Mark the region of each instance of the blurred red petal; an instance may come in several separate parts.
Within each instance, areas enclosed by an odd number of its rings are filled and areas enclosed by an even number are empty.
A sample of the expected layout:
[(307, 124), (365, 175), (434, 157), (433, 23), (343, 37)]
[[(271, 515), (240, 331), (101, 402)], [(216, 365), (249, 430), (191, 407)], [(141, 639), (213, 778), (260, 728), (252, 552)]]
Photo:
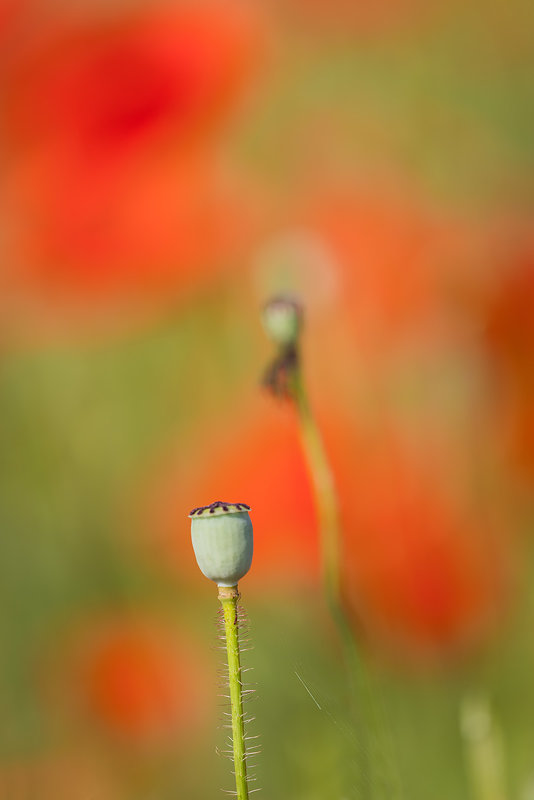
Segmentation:
[(489, 508), (471, 508), (459, 492), (452, 465), (443, 465), (435, 452), (423, 455), (410, 451), (393, 436), (385, 436), (377, 442), (360, 443), (362, 454), (349, 479), (345, 474), (341, 491), (344, 532), (343, 590), (347, 607), (356, 625), (361, 626), (376, 644), (406, 659), (427, 662), (452, 659), (482, 643), (493, 630), (506, 604), (506, 586), (508, 575), (507, 547), (498, 534)]
[(502, 259), (502, 270), (490, 294), (485, 314), (485, 339), (490, 352), (500, 369), (510, 376), (512, 372), (519, 379), (523, 377), (529, 380), (534, 389), (534, 312), (534, 241), (513, 244), (512, 252), (505, 255)]
[(177, 294), (235, 258), (234, 244), (247, 238), (250, 198), (240, 198), (222, 172), (216, 146), (223, 124), (261, 52), (262, 27), (255, 12), (237, 1), (226, 4), (209, 1), (176, 7), (154, 7), (142, 13), (45, 32), (42, 41), (24, 49), (7, 82), (5, 134), (11, 164), (4, 183), (9, 257), (3, 280), (11, 297), (38, 294), (58, 305), (69, 296), (93, 302), (99, 297), (138, 295), (170, 289)]
[(201, 135), (213, 138), (215, 130), (231, 106), (257, 58), (260, 30), (257, 16), (243, 4), (234, 1), (226, 4), (207, 0), (174, 7), (156, 5), (146, 11), (112, 19), (59, 25), (55, 30), (45, 29), (44, 39), (23, 50), (7, 85), (7, 134), (16, 149), (48, 148), (70, 165), (80, 159), (86, 168), (103, 169), (127, 158), (133, 151), (162, 136), (188, 142)]
[(482, 342), (489, 361), (495, 393), (493, 409), (495, 429), (503, 449), (503, 456), (514, 472), (531, 482), (534, 475), (534, 244), (531, 235), (524, 236), (524, 232), (516, 233), (503, 249), (503, 243), (499, 242), (497, 261), (498, 270), (490, 287), (483, 293), (481, 314), (483, 329)]
[(107, 621), (83, 632), (78, 655), (79, 685), (76, 690), (83, 704), (98, 724), (112, 736), (145, 745), (174, 740), (177, 735), (190, 735), (206, 711), (202, 685), (205, 674), (205, 666), (198, 648), (181, 633), (146, 620), (127, 618)]
[(81, 748), (73, 749), (69, 746), (63, 750), (37, 754), (31, 757), (5, 761), (0, 765), (0, 797), (18, 799), (37, 797), (41, 800), (70, 800), (80, 796), (80, 791), (87, 796), (97, 797), (101, 800), (117, 800), (121, 795), (116, 781), (104, 763)]
[(300, 217), (300, 224), (325, 246), (325, 252), (330, 253), (330, 265), (336, 274), (341, 306), (349, 321), (359, 352), (373, 356), (406, 340), (424, 334), (425, 340), (435, 331), (439, 332), (446, 303), (449, 285), (470, 261), (477, 246), (477, 233), (464, 224), (433, 207), (432, 203), (401, 182), (392, 180), (372, 187), (325, 186), (320, 192), (312, 188)]

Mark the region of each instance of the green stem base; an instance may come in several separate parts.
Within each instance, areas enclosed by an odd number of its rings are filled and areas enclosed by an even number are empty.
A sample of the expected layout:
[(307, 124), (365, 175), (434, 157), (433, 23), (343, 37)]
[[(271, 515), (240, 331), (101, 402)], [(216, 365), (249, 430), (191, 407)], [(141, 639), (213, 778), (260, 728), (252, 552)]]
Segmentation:
[(248, 800), (249, 796), (247, 780), (247, 771), (241, 674), (238, 619), (238, 602), (239, 594), (237, 585), (232, 587), (219, 587), (219, 599), (223, 610), (224, 626), (226, 641), (232, 725), (232, 737), (237, 800)]

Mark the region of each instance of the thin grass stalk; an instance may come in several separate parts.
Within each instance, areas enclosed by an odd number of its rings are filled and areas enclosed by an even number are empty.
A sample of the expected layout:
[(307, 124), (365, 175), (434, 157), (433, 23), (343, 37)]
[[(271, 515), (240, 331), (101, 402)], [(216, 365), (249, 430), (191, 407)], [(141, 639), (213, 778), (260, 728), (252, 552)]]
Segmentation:
[(460, 711), (460, 726), (464, 751), (470, 778), (473, 800), (507, 800), (508, 796), (505, 775), (505, 761), (502, 734), (494, 717), (489, 700), (482, 694), (471, 694), (463, 698)]

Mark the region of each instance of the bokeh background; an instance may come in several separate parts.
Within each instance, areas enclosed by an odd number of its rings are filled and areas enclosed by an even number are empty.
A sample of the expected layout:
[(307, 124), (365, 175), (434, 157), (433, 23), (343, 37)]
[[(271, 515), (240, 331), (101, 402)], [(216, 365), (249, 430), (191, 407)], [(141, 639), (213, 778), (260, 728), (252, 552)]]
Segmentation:
[[(419, 0), (253, 0), (137, 1), (0, 0), (0, 799), (5, 800), (203, 800), (231, 787), (230, 764), (214, 752), (221, 746), (215, 591), (194, 565), (187, 516), (189, 509), (221, 498), (251, 504), (256, 538), (255, 565), (241, 587), (256, 649), (245, 655), (258, 683), (254, 729), (264, 743), (256, 774), (264, 797), (297, 800), (408, 798), (414, 800), (531, 800), (534, 795), (534, 662), (532, 560), (534, 448), (533, 8), (527, 0), (430, 3)], [(343, 523), (343, 594), (365, 667), (352, 717), (340, 646), (322, 596), (316, 514), (292, 409), (259, 389), (260, 377), (273, 352), (260, 326), (260, 306), (280, 291), (298, 294), (304, 306), (303, 369), (335, 475)]]

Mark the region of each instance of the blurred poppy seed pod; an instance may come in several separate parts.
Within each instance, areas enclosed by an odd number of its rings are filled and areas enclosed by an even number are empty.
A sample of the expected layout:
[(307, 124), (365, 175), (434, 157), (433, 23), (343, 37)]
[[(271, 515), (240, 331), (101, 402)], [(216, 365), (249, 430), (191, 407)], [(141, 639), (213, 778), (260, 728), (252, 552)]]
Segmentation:
[(302, 311), (298, 302), (294, 299), (288, 296), (280, 296), (272, 299), (264, 306), (262, 314), (262, 319), (265, 330), (270, 339), (275, 343), (282, 346), (287, 346), (296, 344), (300, 330), (302, 319)]
[(234, 586), (250, 569), (253, 553), (253, 529), (249, 514), (250, 506), (243, 503), (231, 503), (217, 501), (209, 505), (192, 509), (190, 513), (192, 543), (198, 565), (203, 574), (219, 586), (229, 587)]

